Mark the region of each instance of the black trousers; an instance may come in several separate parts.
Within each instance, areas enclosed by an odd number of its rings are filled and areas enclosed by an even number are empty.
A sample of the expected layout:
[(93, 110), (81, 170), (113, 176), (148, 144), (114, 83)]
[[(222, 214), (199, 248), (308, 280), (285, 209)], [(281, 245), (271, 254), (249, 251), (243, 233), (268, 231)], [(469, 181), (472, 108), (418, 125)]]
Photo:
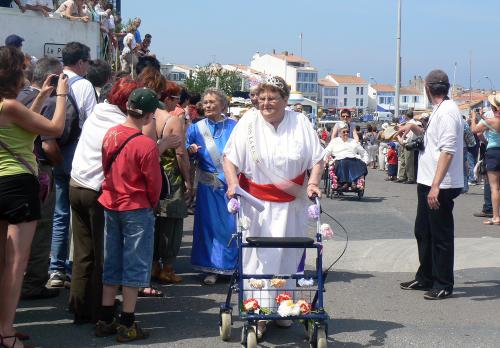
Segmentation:
[(104, 245), (104, 210), (97, 200), (101, 193), (89, 189), (70, 186), (69, 195), (71, 205), (74, 252), (72, 274), (72, 278), (69, 301), (69, 307), (74, 313), (76, 320), (89, 320), (96, 323), (98, 317), (98, 312), (101, 306), (102, 300), (102, 280)]
[(427, 197), (431, 187), (421, 184), (417, 185), (418, 202), (414, 233), (417, 241), (420, 266), (416, 275), (416, 280), (435, 289), (444, 289), (452, 291), (454, 283), (453, 271), (454, 259), (454, 221), (453, 214), (454, 200), (461, 192), (461, 188), (441, 189), (439, 193), (438, 200), (440, 205), (438, 210), (431, 210), (428, 205)]

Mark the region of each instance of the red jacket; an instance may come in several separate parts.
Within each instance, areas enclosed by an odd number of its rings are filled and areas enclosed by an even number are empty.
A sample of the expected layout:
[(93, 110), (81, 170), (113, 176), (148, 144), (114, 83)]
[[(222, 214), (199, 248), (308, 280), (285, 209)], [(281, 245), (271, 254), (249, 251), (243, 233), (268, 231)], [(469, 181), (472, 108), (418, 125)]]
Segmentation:
[(106, 209), (117, 211), (126, 211), (144, 208), (154, 208), (158, 205), (162, 182), (159, 159), (159, 151), (154, 141), (147, 136), (141, 135), (129, 141), (116, 158), (108, 172), (106, 172), (110, 158), (127, 138), (136, 133), (140, 130), (120, 125), (108, 129), (103, 141), (102, 153), (103, 167), (105, 171), (105, 179), (102, 186), (102, 193), (98, 200)]
[(393, 165), (397, 165), (398, 163), (398, 158), (397, 153), (394, 149), (390, 148), (389, 149), (387, 153), (387, 163)]

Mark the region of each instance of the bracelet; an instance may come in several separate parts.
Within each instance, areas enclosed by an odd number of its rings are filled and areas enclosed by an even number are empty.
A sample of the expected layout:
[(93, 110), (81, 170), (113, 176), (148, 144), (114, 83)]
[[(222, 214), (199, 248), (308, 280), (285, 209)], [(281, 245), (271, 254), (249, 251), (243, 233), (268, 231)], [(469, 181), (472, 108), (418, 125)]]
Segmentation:
[(59, 96), (64, 96), (64, 97), (68, 95), (67, 93), (65, 94), (56, 94), (56, 96), (61, 97)]
[(308, 183), (307, 187), (308, 186), (312, 186), (311, 185), (317, 186), (320, 184), (314, 183)]

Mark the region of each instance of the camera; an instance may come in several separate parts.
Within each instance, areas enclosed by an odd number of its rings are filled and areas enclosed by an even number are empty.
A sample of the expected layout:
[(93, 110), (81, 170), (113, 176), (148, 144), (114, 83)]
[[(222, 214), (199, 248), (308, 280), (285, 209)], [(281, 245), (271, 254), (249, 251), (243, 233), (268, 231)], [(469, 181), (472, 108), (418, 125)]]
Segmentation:
[(405, 144), (405, 149), (410, 151), (412, 150), (416, 150), (423, 151), (424, 149), (424, 140), (423, 136), (419, 136), (414, 139), (410, 141)]
[(58, 75), (54, 75), (53, 77), (52, 75), (50, 82), (50, 86), (55, 87), (59, 86), (58, 85), (59, 80), (59, 76)]

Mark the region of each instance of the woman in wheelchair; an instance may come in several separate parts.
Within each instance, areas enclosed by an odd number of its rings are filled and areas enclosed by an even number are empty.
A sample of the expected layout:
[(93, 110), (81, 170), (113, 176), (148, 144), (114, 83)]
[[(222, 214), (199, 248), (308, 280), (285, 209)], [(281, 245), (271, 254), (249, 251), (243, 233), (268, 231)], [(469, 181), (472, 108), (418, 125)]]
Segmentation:
[(368, 162), (368, 153), (358, 142), (351, 138), (349, 138), (349, 130), (347, 124), (343, 123), (338, 124), (340, 135), (340, 137), (334, 138), (326, 148), (324, 152), (325, 156), (332, 155), (335, 159), (334, 170), (340, 190), (348, 190), (351, 186), (353, 190), (358, 189), (364, 189), (364, 178), (368, 172), (366, 163)]

